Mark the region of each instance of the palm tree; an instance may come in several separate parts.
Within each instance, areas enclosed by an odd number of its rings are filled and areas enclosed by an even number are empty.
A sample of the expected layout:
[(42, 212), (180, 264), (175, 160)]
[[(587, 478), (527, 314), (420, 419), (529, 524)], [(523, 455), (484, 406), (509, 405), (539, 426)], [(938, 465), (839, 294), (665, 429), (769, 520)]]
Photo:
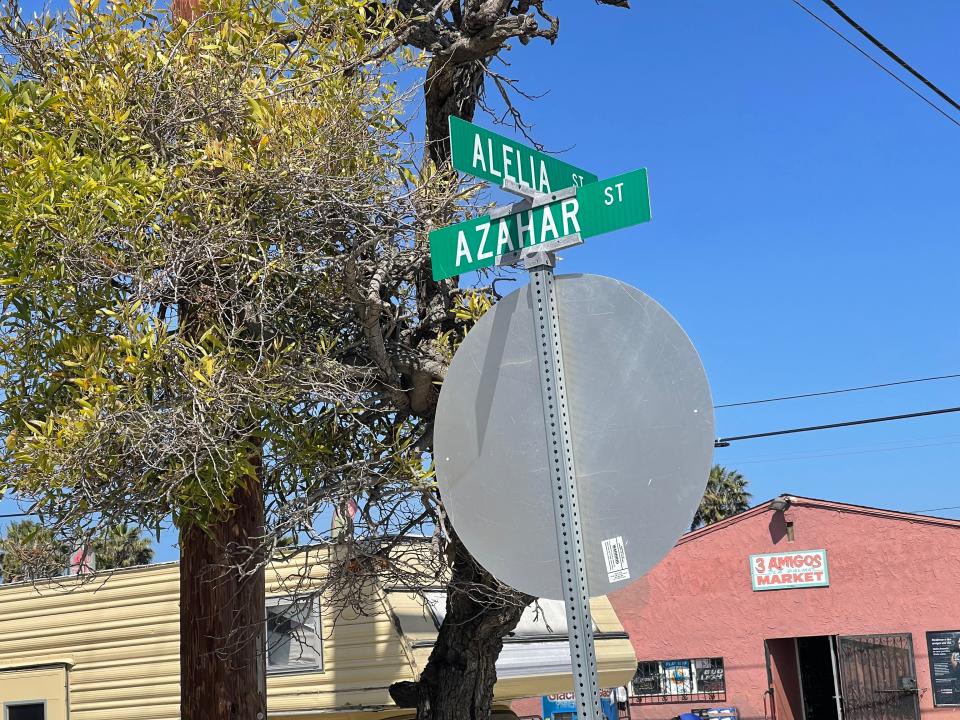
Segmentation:
[(703, 498), (691, 524), (691, 531), (714, 523), (747, 510), (752, 496), (747, 490), (748, 481), (738, 472), (734, 470), (729, 470), (720, 465), (714, 465), (711, 469)]
[(148, 564), (152, 561), (154, 554), (151, 541), (141, 535), (139, 528), (132, 528), (124, 524), (106, 530), (92, 542), (97, 569), (105, 569), (122, 568)]

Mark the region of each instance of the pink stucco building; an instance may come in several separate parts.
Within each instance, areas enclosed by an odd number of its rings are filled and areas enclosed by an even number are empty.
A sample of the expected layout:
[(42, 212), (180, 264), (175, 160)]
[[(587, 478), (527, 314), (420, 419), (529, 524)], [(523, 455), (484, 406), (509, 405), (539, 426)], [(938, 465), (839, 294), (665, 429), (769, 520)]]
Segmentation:
[(743, 720), (917, 720), (960, 716), (960, 521), (791, 496), (782, 496), (738, 516), (683, 537), (669, 555), (645, 577), (609, 597), (636, 650), (640, 665), (631, 692), (630, 717), (643, 720), (668, 719), (690, 709), (734, 707)]

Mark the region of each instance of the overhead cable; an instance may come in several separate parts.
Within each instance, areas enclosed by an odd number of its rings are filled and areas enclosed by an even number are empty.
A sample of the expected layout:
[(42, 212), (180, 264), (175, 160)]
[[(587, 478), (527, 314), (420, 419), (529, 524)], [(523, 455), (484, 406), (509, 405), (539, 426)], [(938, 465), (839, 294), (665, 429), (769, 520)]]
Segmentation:
[(889, 444), (885, 447), (868, 447), (860, 449), (838, 449), (834, 451), (822, 451), (797, 455), (750, 459), (737, 461), (737, 466), (756, 464), (797, 461), (828, 458), (893, 452), (912, 449), (953, 446), (960, 445), (960, 440), (947, 440), (949, 441), (907, 444)]
[(919, 80), (927, 87), (948, 103), (956, 110), (960, 110), (960, 104), (920, 73), (904, 60), (842, 10), (833, 0), (823, 0), (824, 3), (874, 45), (904, 69)]
[(949, 506), (945, 507), (942, 507), (919, 510), (910, 511), (911, 513), (918, 514), (933, 512), (952, 510), (960, 509), (960, 506)]
[(939, 380), (960, 378), (960, 373), (896, 381), (839, 389), (793, 395), (714, 405), (716, 409), (752, 405), (776, 402), (781, 401), (839, 394), (881, 388)]
[(870, 424), (922, 417), (960, 412), (960, 406), (896, 415), (840, 422), (820, 425), (786, 429), (736, 436), (718, 438), (715, 442), (715, 448), (728, 447), (732, 442), (744, 440), (771, 437), (822, 430)]
[(904, 87), (952, 123), (960, 127), (960, 122), (941, 108), (896, 74), (865, 51), (822, 18), (798, 0), (790, 0), (795, 4), (852, 47)]

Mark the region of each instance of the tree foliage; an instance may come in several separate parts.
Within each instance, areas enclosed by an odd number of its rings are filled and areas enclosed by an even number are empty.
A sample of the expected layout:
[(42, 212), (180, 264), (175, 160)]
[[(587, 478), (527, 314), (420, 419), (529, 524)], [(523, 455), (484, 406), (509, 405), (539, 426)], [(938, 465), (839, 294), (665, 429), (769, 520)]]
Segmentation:
[(5, 583), (28, 581), (58, 576), (64, 573), (70, 548), (48, 528), (31, 521), (27, 520), (12, 523), (7, 527), (5, 535), (0, 541), (0, 576)]
[[(64, 574), (71, 553), (78, 549), (71, 546), (68, 541), (46, 526), (27, 520), (12, 523), (7, 527), (5, 537), (0, 538), (0, 578), (7, 583), (35, 580), (54, 577)], [(106, 529), (92, 539), (90, 546), (95, 558), (96, 569), (101, 570), (131, 567), (150, 563), (154, 557), (150, 540), (142, 536), (135, 528), (121, 526)]]
[[(445, 200), (431, 195), (429, 178), (416, 186), (399, 116), (406, 108), (382, 66), (363, 65), (374, 46), (361, 2), (214, 3), (192, 23), (167, 25), (151, 2), (132, 0), (98, 11), (94, 2), (74, 2), (70, 16), (25, 24), (13, 13), (3, 21), (5, 48), (20, 64), (7, 68), (0, 90), (0, 141), (4, 191), (0, 206), (0, 282), (4, 291), (0, 341), (4, 482), (65, 528), (86, 532), (127, 522), (157, 528), (172, 514), (179, 526), (202, 525), (228, 511), (234, 488), (261, 473), (272, 513), (269, 536), (311, 532), (321, 504), (367, 493), (382, 499), (392, 487), (429, 495), (415, 402), (397, 375), (395, 364), (439, 378), (450, 342), (427, 330), (411, 301), (417, 271), (413, 218)], [(401, 502), (368, 517), (378, 526), (415, 521)]]
[(743, 512), (749, 508), (749, 502), (752, 496), (747, 489), (748, 481), (737, 471), (728, 469), (720, 465), (715, 465), (711, 468), (705, 492), (691, 525), (691, 530), (715, 523), (726, 518)]
[[(57, 533), (76, 542), (120, 524), (156, 529), (173, 520), (182, 532), (227, 523), (241, 494), (255, 494), (266, 502), (266, 527), (238, 542), (250, 560), (235, 562), (243, 575), (275, 552), (290, 555), (289, 539), (301, 544), (337, 543), (327, 589), (340, 603), (364, 607), (355, 591), (373, 573), (407, 585), (450, 576), (450, 605), (434, 656), (409, 700), (424, 717), (464, 717), (437, 689), (461, 682), (471, 718), (488, 713), (500, 637), (513, 628), (528, 597), (510, 592), (476, 564), (445, 522), (432, 480), (430, 450), (437, 391), (458, 342), (494, 296), (488, 287), (463, 291), (456, 281), (431, 280), (426, 230), (468, 211), (472, 198), (447, 167), (446, 115), (472, 118), (488, 78), (506, 101), (509, 117), (525, 130), (509, 99), (514, 82), (490, 68), (490, 61), (513, 41), (555, 40), (560, 25), (539, 0), (398, 0), (395, 4), (368, 0), (178, 0), (179, 17), (155, 0), (114, 0), (101, 9), (94, 0), (74, 0), (67, 15), (24, 21), (14, 0), (8, 0), (0, 22), (0, 428), (5, 435), (0, 480), (52, 521)], [(424, 79), (427, 153), (406, 131), (414, 76)], [(360, 510), (331, 535), (328, 516), (353, 502)], [(404, 544), (404, 535), (432, 535), (432, 543)]]
[(148, 564), (153, 561), (154, 553), (150, 540), (142, 535), (136, 528), (128, 526), (117, 526), (109, 528), (93, 539), (92, 546), (97, 570), (123, 568), (139, 566)]

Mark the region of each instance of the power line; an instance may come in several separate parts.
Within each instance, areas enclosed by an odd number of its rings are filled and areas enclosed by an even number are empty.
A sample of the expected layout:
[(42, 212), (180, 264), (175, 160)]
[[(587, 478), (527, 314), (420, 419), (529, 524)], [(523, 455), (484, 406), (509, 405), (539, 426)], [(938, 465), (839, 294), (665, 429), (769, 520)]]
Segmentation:
[(869, 54), (798, 0), (790, 0), (795, 4), (840, 38), (845, 42), (908, 90), (952, 123), (960, 127), (960, 122), (942, 109), (884, 65)]
[(960, 378), (960, 373), (937, 376), (934, 376), (883, 383), (808, 393), (738, 402), (714, 405), (715, 409), (761, 404), (781, 401), (839, 394), (881, 388), (939, 380)]
[(824, 3), (874, 45), (912, 75), (918, 79), (927, 87), (948, 103), (955, 109), (960, 110), (960, 105), (948, 95), (886, 46), (878, 39), (848, 15), (832, 0), (823, 0)]
[[(868, 444), (847, 445), (811, 448), (804, 452), (803, 456), (813, 453), (828, 453), (881, 450), (893, 447), (913, 447), (919, 444), (948, 444), (955, 443), (960, 444), (960, 433), (952, 433), (944, 435), (913, 437), (908, 437), (880, 442), (872, 442)], [(748, 457), (743, 461), (765, 461), (780, 458), (767, 455)]]
[(742, 440), (762, 438), (830, 429), (893, 421), (921, 417), (951, 413), (960, 412), (960, 407), (946, 408), (898, 415), (879, 417), (819, 425), (771, 431), (746, 435), (718, 438), (715, 442), (715, 448), (727, 447), (733, 442)]
[(853, 450), (845, 450), (841, 449), (831, 452), (822, 452), (788, 456), (770, 457), (737, 461), (737, 466), (756, 464), (788, 462), (817, 459), (893, 452), (912, 449), (960, 445), (960, 440), (939, 442), (891, 445), (887, 447), (876, 447)]
[(923, 513), (943, 511), (950, 510), (955, 510), (960, 509), (960, 506), (947, 506), (949, 507), (929, 508), (931, 509), (919, 510), (911, 511), (911, 513), (919, 514)]
[(36, 513), (12, 513), (8, 514), (0, 514), (0, 518), (6, 518), (29, 517), (36, 517), (39, 515)]

